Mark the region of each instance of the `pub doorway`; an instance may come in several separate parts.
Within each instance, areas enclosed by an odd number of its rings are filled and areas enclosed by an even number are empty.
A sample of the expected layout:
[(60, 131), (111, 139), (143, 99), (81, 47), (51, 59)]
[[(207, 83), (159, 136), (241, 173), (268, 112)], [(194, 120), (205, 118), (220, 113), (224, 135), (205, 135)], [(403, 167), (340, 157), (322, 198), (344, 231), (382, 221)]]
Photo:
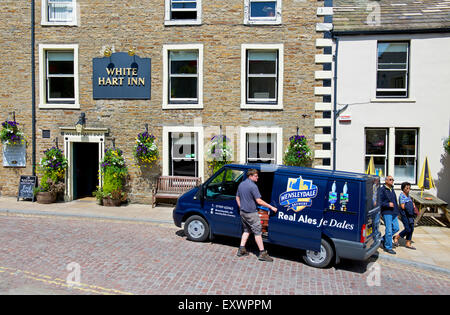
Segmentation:
[(91, 142), (73, 142), (72, 151), (72, 159), (73, 163), (72, 166), (73, 174), (72, 172), (73, 184), (73, 200), (87, 197), (92, 197), (92, 194), (96, 189), (99, 182), (98, 176), (99, 166), (99, 143)]

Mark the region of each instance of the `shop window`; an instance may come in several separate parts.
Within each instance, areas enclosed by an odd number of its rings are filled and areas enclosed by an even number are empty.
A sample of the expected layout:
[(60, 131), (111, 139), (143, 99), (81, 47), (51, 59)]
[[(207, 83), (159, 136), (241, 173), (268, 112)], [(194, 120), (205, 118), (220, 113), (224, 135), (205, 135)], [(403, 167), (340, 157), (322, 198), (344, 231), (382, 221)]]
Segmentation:
[(377, 82), (376, 96), (379, 98), (408, 98), (408, 77), (409, 71), (408, 67), (409, 63), (409, 43), (405, 42), (378, 42)]
[(365, 156), (365, 170), (367, 170), (370, 160), (373, 156), (375, 168), (385, 176), (387, 171), (387, 155), (388, 143), (387, 145), (388, 137), (388, 129), (366, 129), (365, 142), (366, 149)]
[(165, 25), (190, 25), (201, 24), (201, 0), (166, 0), (165, 5)]
[(202, 108), (203, 83), (202, 62), (203, 56), (202, 45), (170, 45), (164, 47), (164, 95), (163, 108)]
[(77, 25), (76, 6), (76, 0), (42, 0), (42, 25)]
[(243, 63), (242, 68), (243, 75), (242, 80), (242, 103), (241, 107), (246, 108), (282, 109), (282, 92), (283, 64), (283, 45), (243, 45), (242, 52)]
[(40, 45), (39, 51), (40, 59), (39, 67), (40, 71), (40, 108), (79, 108), (78, 93), (78, 45)]
[(263, 0), (244, 0), (244, 24), (281, 24), (281, 9), (282, 1), (280, 0), (273, 1)]
[(407, 181), (413, 184), (417, 184), (417, 165), (418, 143), (418, 129), (398, 128), (367, 128), (365, 131), (365, 142), (366, 146), (365, 163), (365, 169), (366, 171), (371, 157), (373, 156), (376, 170), (381, 170), (383, 176), (390, 175), (394, 176), (397, 184)]

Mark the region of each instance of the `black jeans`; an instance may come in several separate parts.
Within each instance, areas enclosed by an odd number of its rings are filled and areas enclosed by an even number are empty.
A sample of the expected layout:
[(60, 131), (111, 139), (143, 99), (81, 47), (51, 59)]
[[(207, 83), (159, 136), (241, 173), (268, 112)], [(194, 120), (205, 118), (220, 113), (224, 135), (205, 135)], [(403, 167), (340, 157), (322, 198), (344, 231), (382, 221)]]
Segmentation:
[(401, 219), (404, 226), (405, 227), (403, 231), (399, 233), (399, 236), (403, 238), (406, 236), (406, 240), (410, 241), (412, 240), (412, 236), (414, 229), (414, 219), (412, 218), (408, 218), (404, 216), (403, 215)]

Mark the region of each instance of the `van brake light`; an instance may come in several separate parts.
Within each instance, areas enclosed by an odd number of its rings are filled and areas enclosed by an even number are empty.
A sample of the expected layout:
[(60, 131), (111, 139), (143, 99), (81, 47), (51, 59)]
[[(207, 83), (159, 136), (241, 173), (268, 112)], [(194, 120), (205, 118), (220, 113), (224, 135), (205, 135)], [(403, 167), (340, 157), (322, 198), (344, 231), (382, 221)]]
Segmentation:
[(364, 223), (361, 230), (361, 237), (360, 242), (363, 243), (365, 242), (366, 234), (366, 226)]

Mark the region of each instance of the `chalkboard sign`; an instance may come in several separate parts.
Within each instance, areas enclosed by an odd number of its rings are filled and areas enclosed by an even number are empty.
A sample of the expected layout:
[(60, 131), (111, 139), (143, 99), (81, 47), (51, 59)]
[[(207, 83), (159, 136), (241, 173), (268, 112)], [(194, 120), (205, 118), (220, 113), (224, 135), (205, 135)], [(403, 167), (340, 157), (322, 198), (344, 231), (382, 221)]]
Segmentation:
[(20, 178), (18, 194), (17, 200), (18, 202), (20, 198), (28, 199), (32, 199), (33, 203), (35, 201), (35, 197), (33, 192), (33, 188), (38, 186), (37, 185), (37, 176), (21, 176)]

